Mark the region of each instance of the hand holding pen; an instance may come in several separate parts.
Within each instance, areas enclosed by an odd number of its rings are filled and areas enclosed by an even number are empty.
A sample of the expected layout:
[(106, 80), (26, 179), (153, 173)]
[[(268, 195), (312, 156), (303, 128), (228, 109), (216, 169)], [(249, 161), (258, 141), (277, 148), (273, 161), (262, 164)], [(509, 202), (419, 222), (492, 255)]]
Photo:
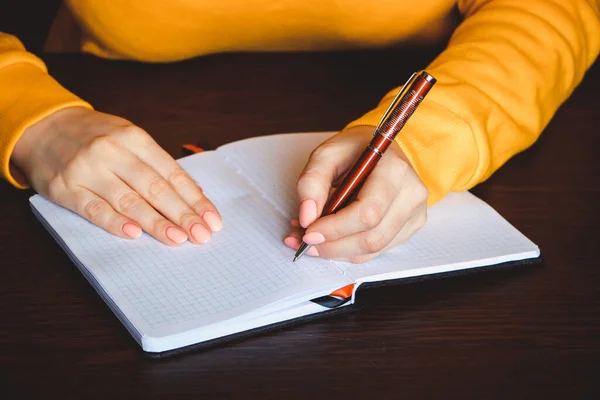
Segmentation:
[[(299, 221), (293, 221), (294, 231), (284, 242), (297, 251), (294, 262), (305, 254), (354, 262), (363, 262), (405, 241), (422, 226), (426, 218), (427, 191), (398, 145), (394, 140), (412, 114), (435, 83), (435, 79), (425, 72), (413, 74), (393, 101), (373, 133), (372, 128), (362, 127), (352, 128), (333, 137), (325, 142), (314, 151), (298, 181), (298, 192), (301, 201)], [(332, 182), (340, 180), (342, 170), (348, 172), (333, 194), (329, 196)]]

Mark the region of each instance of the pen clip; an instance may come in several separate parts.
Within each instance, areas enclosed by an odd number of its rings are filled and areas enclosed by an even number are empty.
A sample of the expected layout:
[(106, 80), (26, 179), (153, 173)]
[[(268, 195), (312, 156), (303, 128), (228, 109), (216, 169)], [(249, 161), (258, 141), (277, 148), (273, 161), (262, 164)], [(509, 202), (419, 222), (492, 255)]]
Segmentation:
[(380, 128), (387, 119), (392, 110), (395, 108), (398, 102), (404, 95), (406, 91), (410, 86), (410, 84), (414, 81), (417, 76), (417, 72), (414, 72), (401, 89), (395, 97), (388, 108), (375, 129), (374, 134), (375, 135), (378, 133)]

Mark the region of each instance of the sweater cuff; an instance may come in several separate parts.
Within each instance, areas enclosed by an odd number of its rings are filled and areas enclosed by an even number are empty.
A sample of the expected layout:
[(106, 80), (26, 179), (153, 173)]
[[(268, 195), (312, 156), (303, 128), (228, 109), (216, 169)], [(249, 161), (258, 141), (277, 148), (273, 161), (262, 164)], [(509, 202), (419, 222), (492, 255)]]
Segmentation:
[[(469, 189), (472, 184), (474, 175), (479, 163), (479, 157), (476, 141), (470, 125), (461, 117), (442, 105), (450, 101), (456, 101), (450, 90), (438, 82), (407, 122), (395, 139), (415, 170), (420, 179), (427, 188), (429, 193), (427, 204), (430, 206), (436, 203), (452, 191), (460, 191)], [(398, 89), (387, 94), (377, 107), (356, 120), (347, 125), (345, 129), (363, 125), (376, 127), (397, 93)]]
[(19, 62), (7, 65), (0, 69), (0, 138), (0, 175), (14, 186), (23, 189), (28, 188), (27, 184), (18, 181), (11, 173), (10, 158), (16, 144), (26, 129), (54, 112), (68, 107), (79, 106), (92, 109), (91, 105), (79, 98), (63, 87), (36, 64), (27, 62)]

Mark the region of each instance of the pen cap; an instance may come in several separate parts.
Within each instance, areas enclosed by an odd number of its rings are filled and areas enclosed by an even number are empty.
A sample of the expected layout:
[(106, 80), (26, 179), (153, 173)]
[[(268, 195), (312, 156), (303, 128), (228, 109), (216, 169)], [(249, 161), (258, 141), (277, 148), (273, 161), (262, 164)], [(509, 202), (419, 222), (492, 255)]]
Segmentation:
[(375, 132), (390, 140), (394, 140), (397, 135), (436, 82), (435, 78), (423, 70), (419, 73), (414, 73), (403, 87), (395, 98), (377, 127)]

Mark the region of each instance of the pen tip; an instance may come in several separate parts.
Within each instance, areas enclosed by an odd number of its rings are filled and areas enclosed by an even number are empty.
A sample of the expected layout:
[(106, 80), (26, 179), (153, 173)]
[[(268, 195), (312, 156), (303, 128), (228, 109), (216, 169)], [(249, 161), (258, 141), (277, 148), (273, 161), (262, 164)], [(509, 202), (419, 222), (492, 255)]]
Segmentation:
[(310, 245), (309, 245), (304, 242), (302, 242), (297, 251), (293, 260), (294, 262), (302, 257), (303, 254), (309, 249)]

